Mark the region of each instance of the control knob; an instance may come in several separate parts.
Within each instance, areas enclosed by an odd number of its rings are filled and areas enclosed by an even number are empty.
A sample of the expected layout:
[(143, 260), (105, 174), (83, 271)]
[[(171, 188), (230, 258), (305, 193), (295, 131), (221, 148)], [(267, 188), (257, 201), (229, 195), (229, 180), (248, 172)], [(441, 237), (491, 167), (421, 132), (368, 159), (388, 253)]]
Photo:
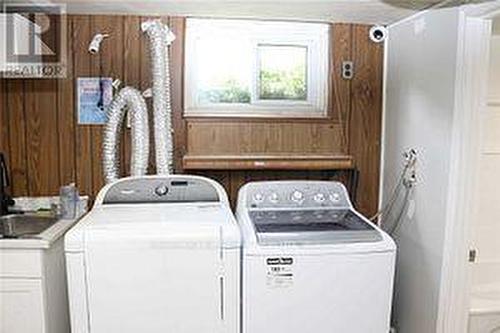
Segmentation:
[(264, 198), (264, 197), (261, 193), (257, 193), (255, 194), (254, 194), (253, 198), (254, 202), (259, 203), (263, 202)]
[(155, 188), (155, 193), (159, 196), (165, 196), (168, 192), (169, 190), (167, 186), (165, 185), (159, 185), (159, 186)]
[(313, 200), (318, 203), (321, 203), (325, 201), (325, 197), (323, 193), (318, 193), (314, 195)]
[(278, 194), (276, 193), (272, 193), (271, 195), (270, 193), (269, 200), (270, 202), (274, 204), (278, 202), (279, 198)]
[(331, 201), (336, 203), (340, 201), (340, 196), (339, 194), (335, 192), (335, 193), (330, 194), (330, 196), (329, 197)]
[(301, 192), (297, 190), (296, 190), (292, 193), (291, 198), (291, 200), (297, 203), (301, 203), (304, 199), (304, 194)]

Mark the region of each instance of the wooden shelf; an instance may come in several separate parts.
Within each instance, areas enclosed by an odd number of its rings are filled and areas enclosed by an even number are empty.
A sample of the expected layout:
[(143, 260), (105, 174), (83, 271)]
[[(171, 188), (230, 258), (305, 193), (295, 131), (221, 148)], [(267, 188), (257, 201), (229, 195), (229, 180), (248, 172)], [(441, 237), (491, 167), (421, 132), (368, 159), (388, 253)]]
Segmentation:
[(200, 156), (186, 155), (183, 159), (183, 166), (185, 170), (348, 170), (354, 168), (353, 158), (348, 155), (311, 155), (289, 156)]

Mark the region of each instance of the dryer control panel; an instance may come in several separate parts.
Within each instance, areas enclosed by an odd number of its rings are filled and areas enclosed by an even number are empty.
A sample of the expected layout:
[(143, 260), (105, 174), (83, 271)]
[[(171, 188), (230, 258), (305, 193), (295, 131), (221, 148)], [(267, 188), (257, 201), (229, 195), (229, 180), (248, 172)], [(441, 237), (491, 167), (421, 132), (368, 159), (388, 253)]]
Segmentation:
[(131, 178), (116, 182), (109, 187), (104, 195), (103, 204), (145, 203), (171, 203), (194, 202), (219, 202), (221, 199), (217, 190), (211, 181), (201, 177), (183, 176), (170, 176), (159, 177), (145, 177)]
[(256, 182), (249, 185), (247, 196), (247, 206), (249, 209), (284, 208), (347, 208), (351, 207), (348, 193), (344, 185), (338, 182), (326, 181), (278, 181), (276, 182)]

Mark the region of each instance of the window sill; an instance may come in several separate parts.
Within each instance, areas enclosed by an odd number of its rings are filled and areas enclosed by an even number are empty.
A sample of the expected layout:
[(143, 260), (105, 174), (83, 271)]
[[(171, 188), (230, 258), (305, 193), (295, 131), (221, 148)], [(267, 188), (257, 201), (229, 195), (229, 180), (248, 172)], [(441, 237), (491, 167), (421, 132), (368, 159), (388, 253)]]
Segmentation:
[(261, 106), (252, 105), (247, 107), (236, 107), (232, 108), (223, 106), (219, 107), (193, 108), (187, 108), (184, 112), (184, 117), (189, 118), (200, 118), (204, 117), (213, 118), (225, 118), (229, 117), (234, 118), (299, 118), (320, 119), (328, 117), (328, 112), (323, 109), (312, 107), (291, 107)]
[(257, 155), (253, 156), (249, 155), (236, 156), (232, 155), (224, 156), (203, 156), (199, 155), (195, 156), (186, 155), (183, 159), (183, 166), (185, 170), (349, 170), (354, 168), (354, 162), (352, 156), (346, 155), (296, 155), (292, 156), (272, 155)]

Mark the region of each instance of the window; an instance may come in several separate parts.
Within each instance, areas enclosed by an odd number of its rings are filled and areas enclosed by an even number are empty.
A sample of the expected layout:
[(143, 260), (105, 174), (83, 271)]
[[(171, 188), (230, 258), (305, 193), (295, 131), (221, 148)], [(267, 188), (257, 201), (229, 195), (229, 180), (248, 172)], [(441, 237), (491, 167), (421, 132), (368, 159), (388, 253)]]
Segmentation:
[(326, 113), (328, 84), (329, 28), (328, 24), (269, 21), (210, 19), (199, 19), (191, 18), (187, 20), (186, 42), (185, 87), (186, 114), (198, 116), (244, 116), (323, 117)]

